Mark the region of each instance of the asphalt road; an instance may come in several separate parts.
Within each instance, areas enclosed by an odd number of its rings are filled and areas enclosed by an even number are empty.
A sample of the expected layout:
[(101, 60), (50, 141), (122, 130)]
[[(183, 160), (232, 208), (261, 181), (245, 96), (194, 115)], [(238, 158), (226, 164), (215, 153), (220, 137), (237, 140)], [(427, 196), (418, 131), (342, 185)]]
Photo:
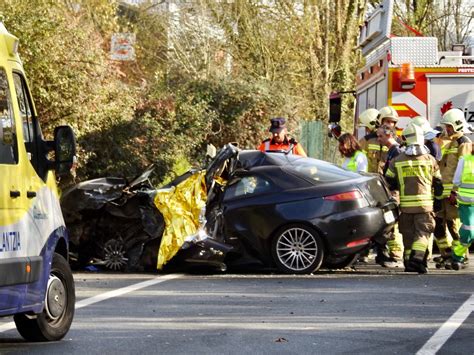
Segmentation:
[(104, 274), (81, 273), (75, 274), (77, 299), (75, 317), (71, 330), (61, 342), (36, 344), (25, 342), (11, 326), (11, 318), (0, 319), (0, 353), (47, 354), (246, 354), (414, 354), (423, 349), (424, 353), (454, 354), (474, 354), (474, 268), (458, 272), (433, 270), (427, 275), (406, 274), (397, 270), (383, 269), (374, 265), (360, 266), (354, 271), (323, 272), (306, 276), (286, 276), (267, 273), (238, 275), (232, 274), (199, 275), (187, 274), (158, 275), (142, 274)]

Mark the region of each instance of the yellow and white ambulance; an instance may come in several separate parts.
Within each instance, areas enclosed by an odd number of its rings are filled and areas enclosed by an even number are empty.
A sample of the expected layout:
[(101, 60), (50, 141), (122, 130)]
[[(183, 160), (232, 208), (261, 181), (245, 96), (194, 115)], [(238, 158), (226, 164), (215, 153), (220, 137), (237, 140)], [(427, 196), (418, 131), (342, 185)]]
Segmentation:
[(21, 61), (17, 53), (18, 39), (7, 31), (4, 25), (0, 22), (0, 316), (13, 316), (18, 330), (23, 337), (31, 341), (45, 341), (62, 339), (69, 329), (74, 315), (75, 292), (72, 274), (67, 261), (68, 255), (68, 243), (67, 234), (59, 202), (59, 196), (54, 172), (59, 175), (67, 173), (72, 166), (75, 154), (75, 141), (73, 131), (68, 125), (56, 128), (53, 141), (44, 141), (40, 126)]

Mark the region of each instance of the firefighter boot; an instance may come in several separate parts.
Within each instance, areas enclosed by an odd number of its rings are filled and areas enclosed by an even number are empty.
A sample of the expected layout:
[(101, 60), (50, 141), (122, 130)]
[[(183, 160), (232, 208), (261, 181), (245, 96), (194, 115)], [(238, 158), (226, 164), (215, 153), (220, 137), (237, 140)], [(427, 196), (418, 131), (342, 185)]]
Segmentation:
[(419, 274), (427, 274), (428, 272), (428, 268), (424, 265), (422, 261), (415, 259), (410, 259), (406, 265), (404, 272), (415, 272)]
[(386, 244), (375, 244), (375, 248), (376, 252), (375, 262), (381, 266), (385, 267), (387, 262), (388, 263), (392, 261), (392, 260), (389, 255), (389, 252)]
[(406, 264), (405, 268), (405, 272), (416, 272), (420, 274), (424, 274), (428, 273), (428, 269), (427, 265), (426, 260), (427, 253), (425, 252), (421, 256), (419, 251), (416, 251), (412, 250), (410, 257)]
[(447, 248), (443, 250), (442, 254), (438, 257), (433, 258), (433, 260), (435, 263), (435, 267), (438, 269), (445, 268), (447, 264), (449, 264), (451, 261), (451, 256), (452, 252), (451, 248)]

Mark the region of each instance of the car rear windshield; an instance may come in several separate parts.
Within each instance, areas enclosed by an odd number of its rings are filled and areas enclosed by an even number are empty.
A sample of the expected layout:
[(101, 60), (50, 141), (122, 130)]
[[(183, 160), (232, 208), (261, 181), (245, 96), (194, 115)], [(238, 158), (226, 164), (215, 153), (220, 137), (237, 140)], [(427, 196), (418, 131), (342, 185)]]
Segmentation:
[(299, 158), (297, 159), (289, 159), (283, 168), (289, 172), (294, 171), (303, 176), (317, 182), (332, 182), (341, 181), (360, 178), (360, 174), (345, 170), (333, 164), (323, 161), (311, 158)]

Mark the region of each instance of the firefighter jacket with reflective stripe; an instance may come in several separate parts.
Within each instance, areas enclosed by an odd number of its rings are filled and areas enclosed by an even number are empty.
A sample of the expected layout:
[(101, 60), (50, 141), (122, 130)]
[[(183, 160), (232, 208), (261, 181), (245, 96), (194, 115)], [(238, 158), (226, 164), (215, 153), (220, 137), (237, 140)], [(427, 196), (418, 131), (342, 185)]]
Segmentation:
[(387, 180), (393, 189), (399, 190), (400, 196), (400, 208), (402, 213), (421, 213), (433, 211), (433, 197), (432, 188), (437, 184), (437, 189), (441, 189), (441, 178), (438, 165), (434, 157), (429, 154), (424, 154), (416, 156), (409, 156), (403, 152), (392, 160), (386, 173)]
[(257, 149), (264, 152), (267, 151), (287, 151), (291, 148), (288, 154), (295, 154), (300, 155), (305, 157), (307, 156), (304, 150), (300, 144), (293, 139), (289, 139), (285, 137), (284, 142), (280, 143), (275, 142), (273, 139), (268, 139), (263, 141)]
[(443, 192), (441, 196), (435, 195), (437, 199), (447, 198), (453, 188), (453, 183), (452, 183), (455, 171), (460, 157), (461, 157), (467, 154), (471, 154), (471, 143), (470, 139), (464, 136), (463, 133), (458, 133), (450, 137), (450, 141), (442, 147), (442, 157), (439, 163), (443, 186)]
[(388, 150), (387, 146), (382, 146), (378, 141), (376, 132), (371, 132), (371, 133), (363, 137), (359, 142), (362, 151), (366, 154), (368, 162), (368, 172), (375, 173), (383, 173), (383, 168), (386, 157)]
[(474, 205), (474, 155), (470, 154), (460, 158), (453, 182), (455, 186), (458, 186), (458, 194), (457, 198), (459, 204)]
[(343, 163), (342, 167), (347, 169), (351, 171), (358, 172), (362, 171), (367, 172), (367, 159), (364, 152), (360, 151), (356, 151), (354, 155), (350, 158), (346, 158), (348, 159)]

